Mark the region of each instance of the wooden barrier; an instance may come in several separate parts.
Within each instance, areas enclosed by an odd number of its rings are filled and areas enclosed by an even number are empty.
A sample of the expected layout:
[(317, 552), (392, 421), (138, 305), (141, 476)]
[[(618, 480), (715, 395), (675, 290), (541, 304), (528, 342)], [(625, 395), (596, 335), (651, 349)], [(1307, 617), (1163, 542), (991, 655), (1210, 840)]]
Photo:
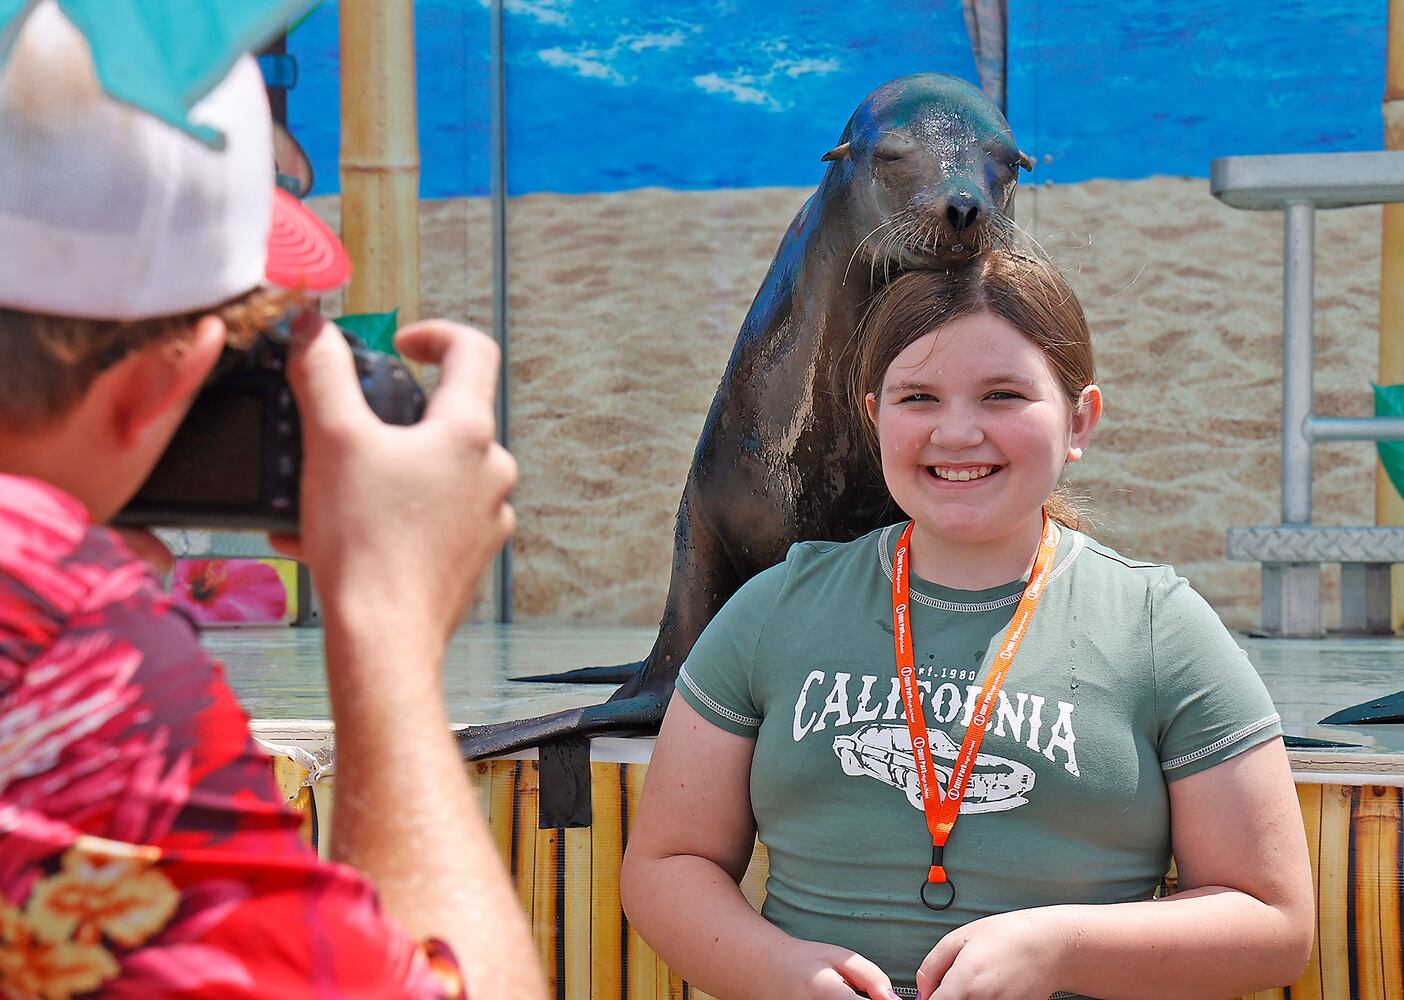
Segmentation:
[[(479, 788), (490, 828), (531, 922), (544, 969), (556, 1000), (710, 1000), (666, 966), (627, 922), (619, 902), (619, 867), (642, 787), (650, 741), (598, 740), (591, 765), (593, 818), (590, 828), (539, 829), (540, 769), (535, 759), (500, 759), (469, 764)], [(1404, 759), (1397, 757), (1350, 758), (1292, 755), (1317, 900), (1316, 939), (1307, 971), (1289, 988), (1254, 993), (1251, 1000), (1399, 1000), (1404, 997), (1401, 911), (1404, 905)], [(308, 812), (307, 834), (329, 830), (330, 782), (307, 763), (312, 759), (328, 760), (329, 732), (314, 741), (311, 755), (304, 746), (290, 747), (282, 732), (274, 743), (276, 772), (291, 802)], [(755, 908), (763, 903), (768, 857), (759, 843), (741, 888)], [(1173, 864), (1165, 883), (1172, 892), (1176, 885)], [(599, 759), (620, 747), (619, 760)]]

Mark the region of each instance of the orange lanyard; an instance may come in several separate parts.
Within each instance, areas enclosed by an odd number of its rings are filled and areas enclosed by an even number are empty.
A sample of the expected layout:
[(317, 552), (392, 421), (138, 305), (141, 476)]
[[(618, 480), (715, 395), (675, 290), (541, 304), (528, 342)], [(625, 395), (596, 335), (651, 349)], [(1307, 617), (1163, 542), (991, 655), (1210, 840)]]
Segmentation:
[[(1040, 545), (1030, 577), (980, 695), (954, 765), (948, 787), (942, 795), (932, 759), (916, 676), (909, 615), (910, 540), (914, 523), (909, 523), (897, 543), (892, 577), (895, 657), (902, 697), (924, 809), (933, 844), (931, 868), (920, 890), (921, 901), (931, 909), (942, 910), (953, 904), (956, 890), (943, 865), (943, 849), (955, 824), (977, 753), (998, 695), (1047, 583), (1059, 538), (1058, 525), (1044, 512)], [(939, 904), (926, 899), (929, 885), (945, 883), (950, 887), (950, 897)]]

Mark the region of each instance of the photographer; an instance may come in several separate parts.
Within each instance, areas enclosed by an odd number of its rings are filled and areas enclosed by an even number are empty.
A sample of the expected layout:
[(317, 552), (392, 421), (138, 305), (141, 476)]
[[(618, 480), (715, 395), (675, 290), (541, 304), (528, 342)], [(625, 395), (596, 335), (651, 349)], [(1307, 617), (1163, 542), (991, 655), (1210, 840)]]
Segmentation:
[[(145, 564), (104, 523), (149, 475), (227, 343), (242, 345), (299, 305), (297, 296), (263, 284), (296, 262), (269, 250), (269, 231), (315, 234), (319, 224), (293, 200), (273, 199), (270, 116), (256, 65), (246, 56), (190, 115), (226, 137), (220, 153), (100, 92), (84, 42), (49, 2), (30, 14), (0, 72), (0, 993), (12, 997), (412, 997), (545, 995), (529, 932), (476, 805), (442, 705), (440, 666), (446, 641), (471, 600), (480, 573), (511, 531), (514, 462), (493, 440), (496, 347), (479, 333), (441, 321), (405, 328), (396, 343), (407, 358), (441, 366), (441, 383), (420, 424), (398, 428), (379, 423), (361, 393), (346, 340), (309, 310), (293, 319), (288, 377), (301, 413), (304, 456), (300, 537), (276, 543), (311, 566), (323, 601), (328, 682), (337, 730), (336, 822), (328, 865), (306, 847), (225, 680)], [(315, 263), (297, 282), (305, 292), (328, 280)]]

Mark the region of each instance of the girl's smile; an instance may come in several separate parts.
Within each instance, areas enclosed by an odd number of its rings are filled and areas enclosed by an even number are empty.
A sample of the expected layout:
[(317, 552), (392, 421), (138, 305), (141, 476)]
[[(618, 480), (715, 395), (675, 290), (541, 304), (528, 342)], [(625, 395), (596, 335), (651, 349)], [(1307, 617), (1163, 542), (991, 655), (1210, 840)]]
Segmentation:
[(880, 393), (867, 395), (868, 411), (877, 428), (884, 479), (897, 504), (914, 520), (913, 561), (918, 574), (945, 584), (976, 589), (1017, 579), (1037, 546), (1043, 505), (1056, 485), (1066, 462), (1078, 460), (1101, 413), (1100, 392), (1095, 385), (1085, 388), (1075, 410), (1045, 353), (1002, 317), (986, 312), (960, 317), (909, 344), (888, 367)]

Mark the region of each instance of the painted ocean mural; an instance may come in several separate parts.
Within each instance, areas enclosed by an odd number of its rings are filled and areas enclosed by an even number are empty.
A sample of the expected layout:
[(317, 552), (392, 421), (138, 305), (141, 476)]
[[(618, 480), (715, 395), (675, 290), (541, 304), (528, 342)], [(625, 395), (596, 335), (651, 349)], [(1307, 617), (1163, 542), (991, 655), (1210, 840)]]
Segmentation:
[[(674, 514), (698, 433), (739, 327), (783, 232), (822, 174), (820, 159), (862, 96), (891, 77), (925, 69), (976, 77), (959, 0), (772, 4), (512, 1), (507, 4), (511, 446), (521, 466), (512, 594), (518, 620), (656, 624), (666, 593)], [(1131, 555), (1174, 563), (1234, 626), (1257, 618), (1258, 568), (1224, 560), (1225, 528), (1277, 522), (1280, 398), (1281, 216), (1230, 210), (1208, 195), (1209, 159), (1223, 155), (1380, 149), (1386, 5), (1365, 0), (1279, 0), (1270, 6), (1218, 0), (1021, 0), (1009, 4), (1007, 85), (1010, 122), (1037, 169), (1024, 180), (1015, 213), (1068, 272), (1093, 327), (1108, 411), (1075, 482), (1092, 497), (1101, 537)], [(415, 4), (421, 159), (421, 311), (491, 326), (488, 166), (488, 8), (480, 0)], [(1380, 209), (1322, 212), (1318, 222), (1316, 413), (1369, 415), (1377, 349)], [(288, 39), (301, 73), (289, 100), (289, 121), (317, 168), (313, 206), (337, 222), (337, 9), (328, 1)], [(1317, 523), (1373, 523), (1373, 454), (1366, 443), (1317, 447), (1314, 507)]]
[[(939, 71), (977, 80), (959, 0), (818, 0), (802, 3), (654, 3), (638, 0), (508, 0), (507, 9), (509, 188), (512, 194), (609, 192), (652, 186), (687, 190), (816, 184), (819, 160), (860, 98), (884, 81), (909, 72)], [(1055, 0), (1009, 3), (1009, 117), (1022, 142), (1041, 159), (1036, 180), (1134, 179), (1159, 174), (1206, 177), (1209, 158), (1231, 154), (1380, 148), (1386, 5), (1365, 0), (1287, 0), (1263, 5), (1231, 0)], [(423, 195), (427, 199), (488, 193), (489, 8), (480, 0), (415, 3)], [(336, 3), (328, 0), (288, 40), (301, 74), (290, 100), (290, 124), (313, 158), (320, 194), (336, 191), (338, 52)]]

